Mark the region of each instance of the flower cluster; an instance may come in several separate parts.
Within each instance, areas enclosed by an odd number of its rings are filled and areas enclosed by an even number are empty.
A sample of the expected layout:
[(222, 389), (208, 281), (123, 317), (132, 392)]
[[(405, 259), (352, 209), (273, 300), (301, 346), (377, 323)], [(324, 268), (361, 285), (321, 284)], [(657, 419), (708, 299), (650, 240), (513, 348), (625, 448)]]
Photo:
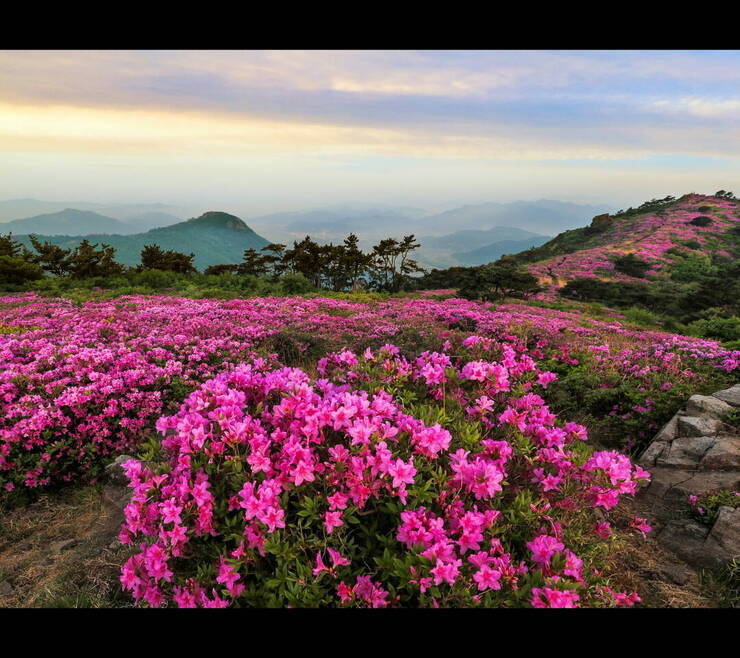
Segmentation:
[(346, 349), (321, 359), (317, 381), (298, 368), (271, 368), (265, 360), (241, 366), (207, 381), (186, 399), (177, 414), (160, 418), (156, 425), (163, 439), (150, 442), (146, 459), (125, 464), (133, 493), (119, 540), (139, 549), (123, 566), (121, 583), (138, 600), (152, 606), (289, 605), (391, 606), (428, 605), (571, 607), (578, 605), (613, 605), (604, 598), (594, 543), (603, 541), (592, 528), (594, 507), (613, 508), (623, 494), (631, 495), (648, 474), (617, 452), (589, 453), (583, 426), (558, 421), (537, 392), (543, 373), (526, 353), (496, 341), (475, 337), (407, 360), (393, 344), (359, 354)]
[[(583, 406), (585, 392), (593, 398), (593, 389), (630, 388), (612, 396), (607, 412), (624, 426), (623, 435), (643, 442), (687, 395), (701, 389), (716, 390), (732, 382), (717, 379), (740, 369), (740, 352), (723, 349), (715, 342), (657, 332), (638, 332), (625, 328), (617, 318), (606, 321), (588, 320), (580, 314), (517, 304), (496, 307), (454, 298), (444, 299), (394, 298), (377, 303), (318, 298), (262, 298), (226, 301), (136, 296), (79, 304), (27, 294), (0, 297), (0, 324), (14, 329), (0, 335), (0, 492), (43, 487), (79, 479), (95, 479), (102, 465), (116, 454), (131, 449), (152, 433), (157, 417), (174, 410), (189, 392), (211, 377), (259, 355), (289, 365), (318, 359), (319, 370), (332, 365), (322, 359), (327, 351), (338, 350), (337, 360), (358, 358), (340, 348), (377, 350), (390, 341), (415, 359), (408, 362), (396, 359), (379, 376), (392, 390), (404, 372), (422, 377), (433, 399), (441, 400), (449, 391), (446, 385), (450, 356), (443, 352), (450, 341), (467, 341), (462, 347), (480, 349), (495, 342), (517, 352), (519, 361), (530, 369), (535, 362), (548, 365), (536, 377), (545, 396), (564, 388), (577, 407)], [(483, 353), (465, 364), (460, 377), (472, 382), (494, 381), (484, 393), (466, 403), (473, 417), (486, 424), (493, 394), (506, 393), (511, 385), (505, 353), (495, 365)], [(599, 382), (578, 388), (569, 386), (570, 375), (598, 369)], [(348, 384), (357, 375), (347, 370)], [(522, 411), (512, 408), (507, 417)]]

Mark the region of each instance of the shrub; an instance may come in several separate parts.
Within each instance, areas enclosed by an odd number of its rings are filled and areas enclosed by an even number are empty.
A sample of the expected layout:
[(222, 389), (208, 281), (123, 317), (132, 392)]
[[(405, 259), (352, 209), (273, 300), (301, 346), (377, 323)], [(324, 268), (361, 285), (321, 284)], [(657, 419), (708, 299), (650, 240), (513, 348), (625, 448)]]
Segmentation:
[(740, 316), (723, 317), (718, 315), (714, 315), (710, 317), (698, 320), (688, 325), (689, 332), (693, 335), (705, 338), (717, 339), (723, 342), (740, 341)]
[(707, 254), (701, 253), (688, 253), (684, 256), (676, 259), (670, 266), (670, 276), (675, 281), (688, 283), (700, 280), (705, 277), (711, 277), (717, 274), (718, 270), (717, 266), (712, 264), (712, 260)]
[(38, 280), (43, 278), (43, 271), (39, 266), (20, 257), (4, 255), (0, 255), (0, 284), (7, 284), (16, 285), (23, 284), (30, 281)]
[[(552, 374), (538, 371), (529, 357), (489, 339), (472, 337), (448, 353), (425, 353), (409, 362), (392, 345), (360, 357), (345, 349), (319, 361), (320, 380), (313, 382), (298, 368), (269, 369), (257, 362), (217, 376), (188, 397), (175, 416), (161, 418), (156, 425), (164, 439), (151, 441), (142, 461), (130, 460), (125, 466), (134, 493), (119, 540), (139, 547), (122, 568), (121, 583), (141, 603), (156, 607), (172, 603), (180, 607), (267, 606), (512, 606), (557, 607), (632, 605), (639, 596), (611, 591), (604, 570), (611, 524), (594, 516), (594, 509), (612, 510), (622, 495), (635, 493), (637, 480), (648, 475), (619, 453), (587, 451), (583, 426), (559, 422), (533, 390), (551, 382)], [(633, 519), (631, 527), (641, 532), (649, 530), (642, 519)]]
[(700, 227), (706, 227), (712, 223), (712, 218), (707, 216), (697, 216), (688, 222), (689, 224)]
[(642, 278), (650, 267), (649, 263), (639, 258), (633, 254), (627, 254), (613, 259), (614, 267), (616, 271), (638, 278)]
[(688, 501), (691, 507), (694, 518), (706, 525), (712, 526), (716, 520), (719, 513), (719, 509), (724, 506), (734, 508), (740, 506), (740, 492), (727, 489), (707, 490), (697, 495), (692, 495), (688, 497)]

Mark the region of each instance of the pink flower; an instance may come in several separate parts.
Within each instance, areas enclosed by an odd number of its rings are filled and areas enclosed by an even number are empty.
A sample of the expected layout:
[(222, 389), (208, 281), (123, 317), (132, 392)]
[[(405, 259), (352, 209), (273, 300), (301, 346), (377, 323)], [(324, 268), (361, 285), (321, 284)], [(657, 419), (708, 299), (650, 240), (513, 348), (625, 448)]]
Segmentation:
[(324, 519), (325, 517), (324, 525), (328, 534), (332, 534), (333, 530), (337, 527), (345, 525), (341, 518), (341, 511), (326, 511)]

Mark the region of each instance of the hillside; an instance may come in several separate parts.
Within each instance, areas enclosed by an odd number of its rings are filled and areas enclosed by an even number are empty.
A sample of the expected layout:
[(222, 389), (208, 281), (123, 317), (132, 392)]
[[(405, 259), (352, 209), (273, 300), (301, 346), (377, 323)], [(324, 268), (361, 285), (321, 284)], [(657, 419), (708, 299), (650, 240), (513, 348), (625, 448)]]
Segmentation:
[[(173, 250), (185, 253), (195, 253), (194, 265), (201, 270), (211, 265), (240, 262), (245, 250), (251, 248), (260, 249), (270, 242), (256, 233), (239, 218), (227, 213), (211, 211), (200, 216), (169, 226), (131, 235), (108, 235), (96, 233), (74, 236), (66, 235), (44, 236), (43, 240), (66, 248), (75, 247), (84, 237), (93, 242), (104, 242), (116, 248), (116, 259), (123, 264), (134, 266), (139, 264), (141, 249), (148, 244), (155, 244), (166, 250)], [(29, 236), (15, 236), (18, 241), (30, 246)]]
[(134, 227), (120, 220), (90, 211), (85, 211), (71, 208), (67, 208), (61, 211), (43, 214), (27, 218), (10, 221), (0, 226), (3, 232), (25, 235), (29, 234), (48, 235), (83, 235), (95, 233), (118, 234), (128, 234), (136, 232)]
[(456, 252), (451, 255), (464, 266), (472, 266), (483, 265), (497, 260), (502, 256), (506, 254), (516, 254), (522, 251), (530, 248), (539, 246), (548, 240), (548, 236), (534, 236), (521, 240), (501, 240), (478, 248), (463, 252)]
[[(637, 209), (612, 215), (600, 215), (594, 218), (590, 226), (565, 232), (539, 247), (520, 253), (516, 258), (521, 262), (546, 285), (560, 287), (575, 279), (589, 278), (604, 281), (656, 282), (661, 281), (690, 282), (688, 271), (693, 265), (698, 271), (711, 267), (711, 260), (733, 261), (738, 259), (740, 215), (740, 201), (720, 197), (695, 194), (688, 194), (678, 199), (664, 202), (649, 202)], [(615, 266), (614, 260), (631, 254), (648, 265), (642, 271), (629, 274)]]

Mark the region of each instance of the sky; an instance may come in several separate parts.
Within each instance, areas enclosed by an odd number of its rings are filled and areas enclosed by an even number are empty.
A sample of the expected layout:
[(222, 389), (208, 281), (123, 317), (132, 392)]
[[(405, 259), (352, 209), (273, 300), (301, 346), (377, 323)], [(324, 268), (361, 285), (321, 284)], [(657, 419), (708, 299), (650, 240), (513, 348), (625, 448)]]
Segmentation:
[(24, 198), (189, 205), (259, 214), (352, 201), (413, 205), (422, 208), (440, 208), (457, 204), (544, 198), (625, 206), (664, 195), (740, 189), (740, 51), (11, 51), (0, 51), (0, 199)]

